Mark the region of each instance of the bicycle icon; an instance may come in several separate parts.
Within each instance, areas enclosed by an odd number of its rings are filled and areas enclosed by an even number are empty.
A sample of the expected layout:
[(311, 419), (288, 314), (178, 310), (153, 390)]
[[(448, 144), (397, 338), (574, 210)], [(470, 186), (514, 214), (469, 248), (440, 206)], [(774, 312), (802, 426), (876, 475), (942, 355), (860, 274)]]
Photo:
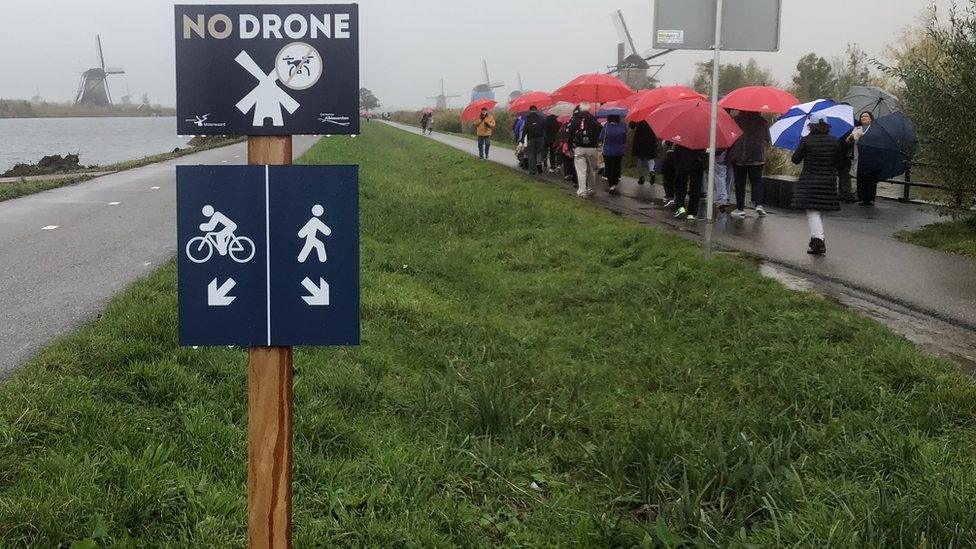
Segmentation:
[[(203, 207), (202, 212), (204, 216), (208, 218), (207, 222), (199, 225), (199, 229), (206, 234), (191, 238), (187, 243), (185, 251), (188, 258), (195, 263), (204, 263), (212, 257), (214, 250), (221, 256), (230, 256), (233, 261), (240, 263), (246, 263), (254, 257), (256, 250), (255, 244), (250, 238), (235, 235), (234, 232), (237, 228), (237, 224), (212, 206), (208, 204)], [(218, 231), (214, 231), (218, 226), (222, 228)]]
[(226, 250), (219, 243), (217, 232), (210, 232), (205, 235), (195, 237), (189, 240), (186, 247), (186, 253), (189, 259), (195, 263), (204, 263), (211, 258), (215, 248), (221, 256), (229, 255), (231, 259), (238, 263), (246, 263), (252, 259), (255, 254), (256, 248), (254, 242), (250, 238), (232, 235), (226, 245)]

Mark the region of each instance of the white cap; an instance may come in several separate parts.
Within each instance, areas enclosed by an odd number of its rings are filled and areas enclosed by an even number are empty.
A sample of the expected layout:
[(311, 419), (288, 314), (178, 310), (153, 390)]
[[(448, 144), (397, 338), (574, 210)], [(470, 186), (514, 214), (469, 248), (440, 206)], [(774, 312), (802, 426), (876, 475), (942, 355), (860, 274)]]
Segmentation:
[(818, 113), (811, 113), (809, 117), (808, 123), (812, 125), (821, 123), (826, 124), (828, 123), (826, 117)]

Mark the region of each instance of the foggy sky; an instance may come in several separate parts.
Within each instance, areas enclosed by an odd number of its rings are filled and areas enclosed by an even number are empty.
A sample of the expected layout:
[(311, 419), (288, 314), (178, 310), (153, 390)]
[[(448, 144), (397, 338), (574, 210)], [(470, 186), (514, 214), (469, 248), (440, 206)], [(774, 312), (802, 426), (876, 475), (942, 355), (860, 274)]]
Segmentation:
[[(452, 107), (466, 104), (472, 87), (482, 81), (481, 58), (487, 59), (492, 80), (505, 82), (506, 87), (497, 91), (500, 99), (517, 87), (516, 72), (521, 72), (525, 88), (550, 91), (582, 72), (604, 71), (615, 61), (617, 36), (609, 13), (621, 8), (640, 52), (651, 49), (653, 0), (361, 0), (361, 83), (374, 91), (386, 110), (431, 104), (425, 97), (437, 94), (439, 78), (444, 77), (447, 92), (463, 95), (451, 103)], [(80, 72), (95, 65), (94, 34), (101, 34), (107, 65), (124, 65), (127, 75), (109, 77), (114, 99), (123, 96), (127, 83), (136, 103), (145, 92), (154, 103), (175, 104), (173, 16), (172, 0), (0, 0), (0, 98), (30, 98), (37, 85), (46, 100), (66, 101), (74, 98)], [(905, 26), (914, 22), (929, 0), (784, 0), (781, 51), (773, 53), (723, 53), (723, 62), (743, 62), (751, 56), (772, 69), (779, 82), (787, 84), (799, 57), (812, 51), (829, 58), (843, 52), (847, 42), (857, 42), (870, 56), (880, 56), (886, 44), (896, 41)], [(657, 77), (665, 84), (686, 83), (692, 78), (695, 62), (711, 59), (708, 52), (675, 52), (661, 59), (667, 64)], [(940, 9), (949, 6), (953, 0), (936, 0)], [(227, 0), (218, 3), (256, 3)], [(276, 4), (297, 2), (270, 0)]]

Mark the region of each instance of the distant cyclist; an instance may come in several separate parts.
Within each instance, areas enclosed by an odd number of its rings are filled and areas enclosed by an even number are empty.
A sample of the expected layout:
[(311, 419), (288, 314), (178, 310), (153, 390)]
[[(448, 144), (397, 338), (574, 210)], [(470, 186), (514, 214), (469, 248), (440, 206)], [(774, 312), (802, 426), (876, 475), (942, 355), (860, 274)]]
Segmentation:
[[(202, 209), (202, 214), (209, 219), (206, 223), (199, 225), (199, 229), (206, 233), (213, 233), (215, 238), (215, 242), (218, 253), (222, 256), (227, 254), (228, 245), (235, 235), (234, 234), (237, 228), (237, 224), (220, 212), (215, 211), (214, 206), (207, 204)], [(218, 231), (213, 230), (220, 224), (223, 228)]]

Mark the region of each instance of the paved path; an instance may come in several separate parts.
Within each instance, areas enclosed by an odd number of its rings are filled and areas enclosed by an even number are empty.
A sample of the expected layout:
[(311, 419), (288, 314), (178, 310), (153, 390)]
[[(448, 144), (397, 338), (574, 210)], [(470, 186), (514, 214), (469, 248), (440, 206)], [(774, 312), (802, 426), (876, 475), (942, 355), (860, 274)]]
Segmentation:
[[(879, 201), (874, 208), (846, 204), (842, 211), (828, 216), (825, 221), (828, 253), (825, 257), (811, 257), (805, 252), (809, 236), (804, 212), (770, 209), (770, 215), (759, 219), (751, 209), (746, 220), (731, 219), (728, 215), (719, 216), (714, 227), (714, 239), (719, 245), (760, 255), (775, 263), (882, 297), (895, 303), (969, 329), (976, 330), (976, 261), (895, 240), (891, 235), (899, 230), (919, 227), (937, 220), (938, 216), (919, 206), (891, 201)], [(663, 195), (660, 185), (639, 187), (633, 178), (624, 177), (617, 196), (605, 194), (605, 184), (597, 184), (600, 189), (590, 200), (637, 221), (657, 225), (664, 224), (678, 231), (702, 234), (705, 222), (674, 221), (671, 211), (662, 209), (659, 202)], [(476, 155), (476, 142), (462, 137), (435, 133), (431, 139)], [(512, 152), (499, 147), (492, 150), (492, 161), (515, 168), (517, 163)], [(546, 181), (573, 191), (571, 184), (546, 176)], [(391, 122), (396, 127), (419, 134), (419, 129)]]
[[(191, 164), (240, 164), (246, 161), (245, 144), (240, 143), (97, 178), (86, 182), (0, 203), (0, 339), (5, 350), (0, 357), (0, 380), (59, 335), (95, 317), (110, 297), (173, 257), (176, 247), (175, 212), (175, 166)], [(309, 148), (318, 138), (295, 138), (294, 149), (296, 156)]]

